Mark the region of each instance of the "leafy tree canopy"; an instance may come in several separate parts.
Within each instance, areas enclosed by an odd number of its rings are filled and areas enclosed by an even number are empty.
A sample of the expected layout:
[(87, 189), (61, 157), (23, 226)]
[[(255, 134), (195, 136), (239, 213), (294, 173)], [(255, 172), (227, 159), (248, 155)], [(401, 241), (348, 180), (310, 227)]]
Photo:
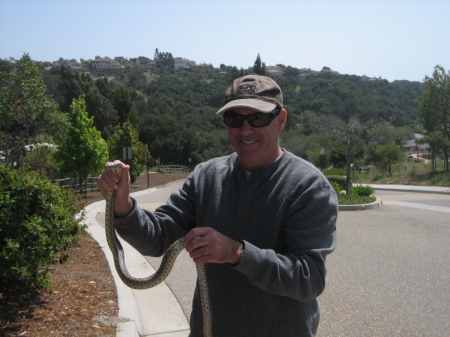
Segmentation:
[(61, 114), (56, 103), (50, 96), (46, 94), (46, 90), (41, 73), (38, 67), (33, 64), (28, 54), (25, 54), (22, 58), (15, 63), (13, 70), (0, 72), (0, 150), (5, 151), (7, 162), (20, 165), (21, 158), (24, 154), (24, 146), (37, 143), (38, 137), (45, 135), (49, 138), (56, 138), (63, 133), (67, 125), (65, 116)]
[(131, 147), (131, 156), (128, 160), (122, 159), (122, 161), (131, 166), (130, 176), (133, 183), (142, 172), (146, 164), (146, 153), (148, 149), (147, 145), (139, 141), (139, 134), (137, 129), (128, 121), (118, 127), (113, 135), (107, 140), (110, 161), (117, 159), (121, 159), (123, 156), (123, 147)]
[(94, 124), (93, 117), (88, 117), (84, 98), (82, 97), (74, 100), (70, 108), (69, 116), (70, 120), (70, 127), (65, 138), (58, 148), (55, 154), (55, 158), (59, 164), (61, 173), (68, 174), (76, 172), (80, 178), (80, 182), (90, 174), (100, 172), (104, 165), (108, 160), (108, 150), (106, 142), (102, 138), (100, 132), (95, 128)]
[(441, 149), (444, 154), (444, 166), (445, 170), (449, 171), (449, 163), (450, 131), (450, 72), (446, 73), (445, 69), (442, 66), (436, 65), (432, 77), (426, 76), (424, 82), (424, 93), (422, 101), (417, 101), (417, 105), (419, 112), (419, 116), (427, 132), (431, 136), (427, 138), (434, 143), (432, 145), (435, 153), (437, 148)]
[[(111, 137), (119, 125), (130, 120), (139, 131), (139, 139), (150, 148), (153, 156), (164, 158), (164, 163), (188, 164), (194, 160), (209, 159), (211, 155), (231, 149), (222, 145), (222, 135), (226, 132), (221, 117), (214, 114), (223, 103), (225, 91), (233, 79), (264, 67), (259, 54), (252, 67), (245, 69), (222, 64), (219, 70), (208, 66), (196, 66), (189, 70), (176, 71), (162, 67), (150, 69), (127, 68), (110, 70), (92, 70), (89, 76), (72, 71), (74, 76), (63, 76), (59, 71), (51, 70), (45, 78), (50, 91), (61, 107), (81, 90), (85, 95), (87, 110), (105, 139)], [(408, 129), (404, 137), (411, 133), (412, 128), (420, 130), (421, 126), (414, 100), (421, 99), (423, 84), (419, 82), (397, 81), (390, 83), (385, 80), (349, 75), (341, 75), (326, 67), (321, 72), (308, 69), (300, 69), (279, 64), (283, 74), (275, 79), (283, 90), (284, 100), (288, 113), (288, 122), (283, 138), (284, 144), (295, 147), (301, 156), (309, 157), (309, 146), (297, 146), (293, 140), (314, 142), (322, 138), (311, 135), (323, 132), (323, 126), (329, 124), (332, 117), (347, 123), (355, 117), (363, 123), (370, 121), (384, 121), (391, 127)], [(156, 50), (155, 60), (171, 59), (169, 53)], [(123, 82), (125, 86), (118, 86), (108, 81), (113, 77)], [(394, 136), (386, 134), (380, 142), (390, 142)], [(95, 81), (90, 78), (101, 77)]]

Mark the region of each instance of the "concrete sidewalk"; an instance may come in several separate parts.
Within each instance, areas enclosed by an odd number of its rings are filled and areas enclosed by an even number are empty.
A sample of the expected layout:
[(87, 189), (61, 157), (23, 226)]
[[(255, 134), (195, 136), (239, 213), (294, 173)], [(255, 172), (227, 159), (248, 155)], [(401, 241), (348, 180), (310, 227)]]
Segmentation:
[(404, 192), (430, 193), (443, 194), (450, 194), (450, 187), (427, 186), (407, 185), (384, 184), (360, 184), (363, 185), (368, 185), (377, 190), (395, 191)]
[[(129, 289), (120, 279), (115, 268), (112, 254), (107, 244), (105, 235), (104, 226), (105, 200), (91, 204), (85, 208), (85, 223), (88, 227), (89, 234), (98, 242), (104, 253), (109, 265), (117, 288), (118, 304), (119, 309), (118, 314), (116, 336), (121, 337), (155, 336), (164, 337), (187, 337), (189, 333), (189, 324), (176, 298), (165, 282), (151, 289), (139, 290)], [(156, 272), (145, 259), (144, 257), (122, 240), (124, 247), (128, 270), (134, 277), (146, 277)], [(131, 194), (135, 197), (156, 191), (155, 188)]]
[[(118, 276), (114, 266), (112, 254), (107, 244), (104, 229), (104, 222), (105, 202), (101, 201), (85, 207), (85, 223), (91, 236), (97, 241), (104, 252), (117, 288), (119, 310), (118, 315), (116, 337), (154, 336), (165, 337), (187, 337), (189, 333), (189, 324), (176, 297), (164, 282), (156, 287), (145, 290), (133, 290), (124, 285)], [(138, 277), (145, 277), (151, 275), (155, 272), (146, 259), (127, 244), (123, 243), (127, 260), (127, 267), (132, 275)], [(450, 187), (444, 187), (403, 185), (390, 185), (368, 184), (376, 190), (384, 190), (427, 193), (450, 194)], [(130, 194), (136, 198), (141, 196), (149, 198), (151, 193), (156, 192), (158, 187)]]

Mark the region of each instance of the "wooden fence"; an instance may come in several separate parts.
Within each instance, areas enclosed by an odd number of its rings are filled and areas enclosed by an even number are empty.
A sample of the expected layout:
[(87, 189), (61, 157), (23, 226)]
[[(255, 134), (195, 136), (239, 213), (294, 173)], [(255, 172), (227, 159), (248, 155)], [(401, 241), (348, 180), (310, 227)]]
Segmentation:
[(83, 191), (83, 193), (98, 191), (99, 189), (97, 183), (97, 177), (87, 177), (85, 181), (84, 180), (81, 189), (80, 187), (80, 183), (78, 178), (74, 177), (65, 177), (67, 178), (57, 179), (53, 179), (53, 182), (58, 183), (62, 187), (67, 189), (70, 188), (76, 191), (79, 190)]
[[(66, 188), (70, 188), (76, 191), (81, 191), (85, 194), (88, 192), (94, 192), (99, 190), (97, 183), (97, 177), (87, 177), (85, 181), (84, 180), (81, 189), (79, 179), (80, 178), (74, 177), (68, 177), (60, 179), (53, 179), (53, 182), (58, 183), (61, 187)], [(161, 165), (160, 167), (164, 172), (169, 173), (180, 173), (189, 172), (193, 171), (189, 167), (180, 165)]]

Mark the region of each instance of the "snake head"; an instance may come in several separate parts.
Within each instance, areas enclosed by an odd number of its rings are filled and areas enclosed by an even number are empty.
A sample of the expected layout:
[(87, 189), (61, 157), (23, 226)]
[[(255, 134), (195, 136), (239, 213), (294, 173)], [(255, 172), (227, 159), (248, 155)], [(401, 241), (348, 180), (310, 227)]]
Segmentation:
[(105, 164), (105, 169), (111, 170), (115, 170), (118, 176), (120, 177), (122, 172), (123, 164), (119, 162), (113, 163), (114, 162), (109, 162)]

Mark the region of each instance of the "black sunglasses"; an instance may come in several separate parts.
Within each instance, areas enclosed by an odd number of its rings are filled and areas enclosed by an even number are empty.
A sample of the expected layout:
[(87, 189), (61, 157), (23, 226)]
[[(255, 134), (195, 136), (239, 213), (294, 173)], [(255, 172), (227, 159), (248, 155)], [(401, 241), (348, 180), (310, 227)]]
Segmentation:
[(224, 122), (228, 127), (235, 128), (241, 128), (245, 120), (247, 120), (250, 126), (256, 128), (264, 127), (270, 124), (273, 119), (280, 113), (280, 109), (276, 108), (275, 110), (269, 113), (265, 113), (259, 112), (247, 115), (242, 115), (235, 112), (231, 110), (226, 111), (223, 116)]

